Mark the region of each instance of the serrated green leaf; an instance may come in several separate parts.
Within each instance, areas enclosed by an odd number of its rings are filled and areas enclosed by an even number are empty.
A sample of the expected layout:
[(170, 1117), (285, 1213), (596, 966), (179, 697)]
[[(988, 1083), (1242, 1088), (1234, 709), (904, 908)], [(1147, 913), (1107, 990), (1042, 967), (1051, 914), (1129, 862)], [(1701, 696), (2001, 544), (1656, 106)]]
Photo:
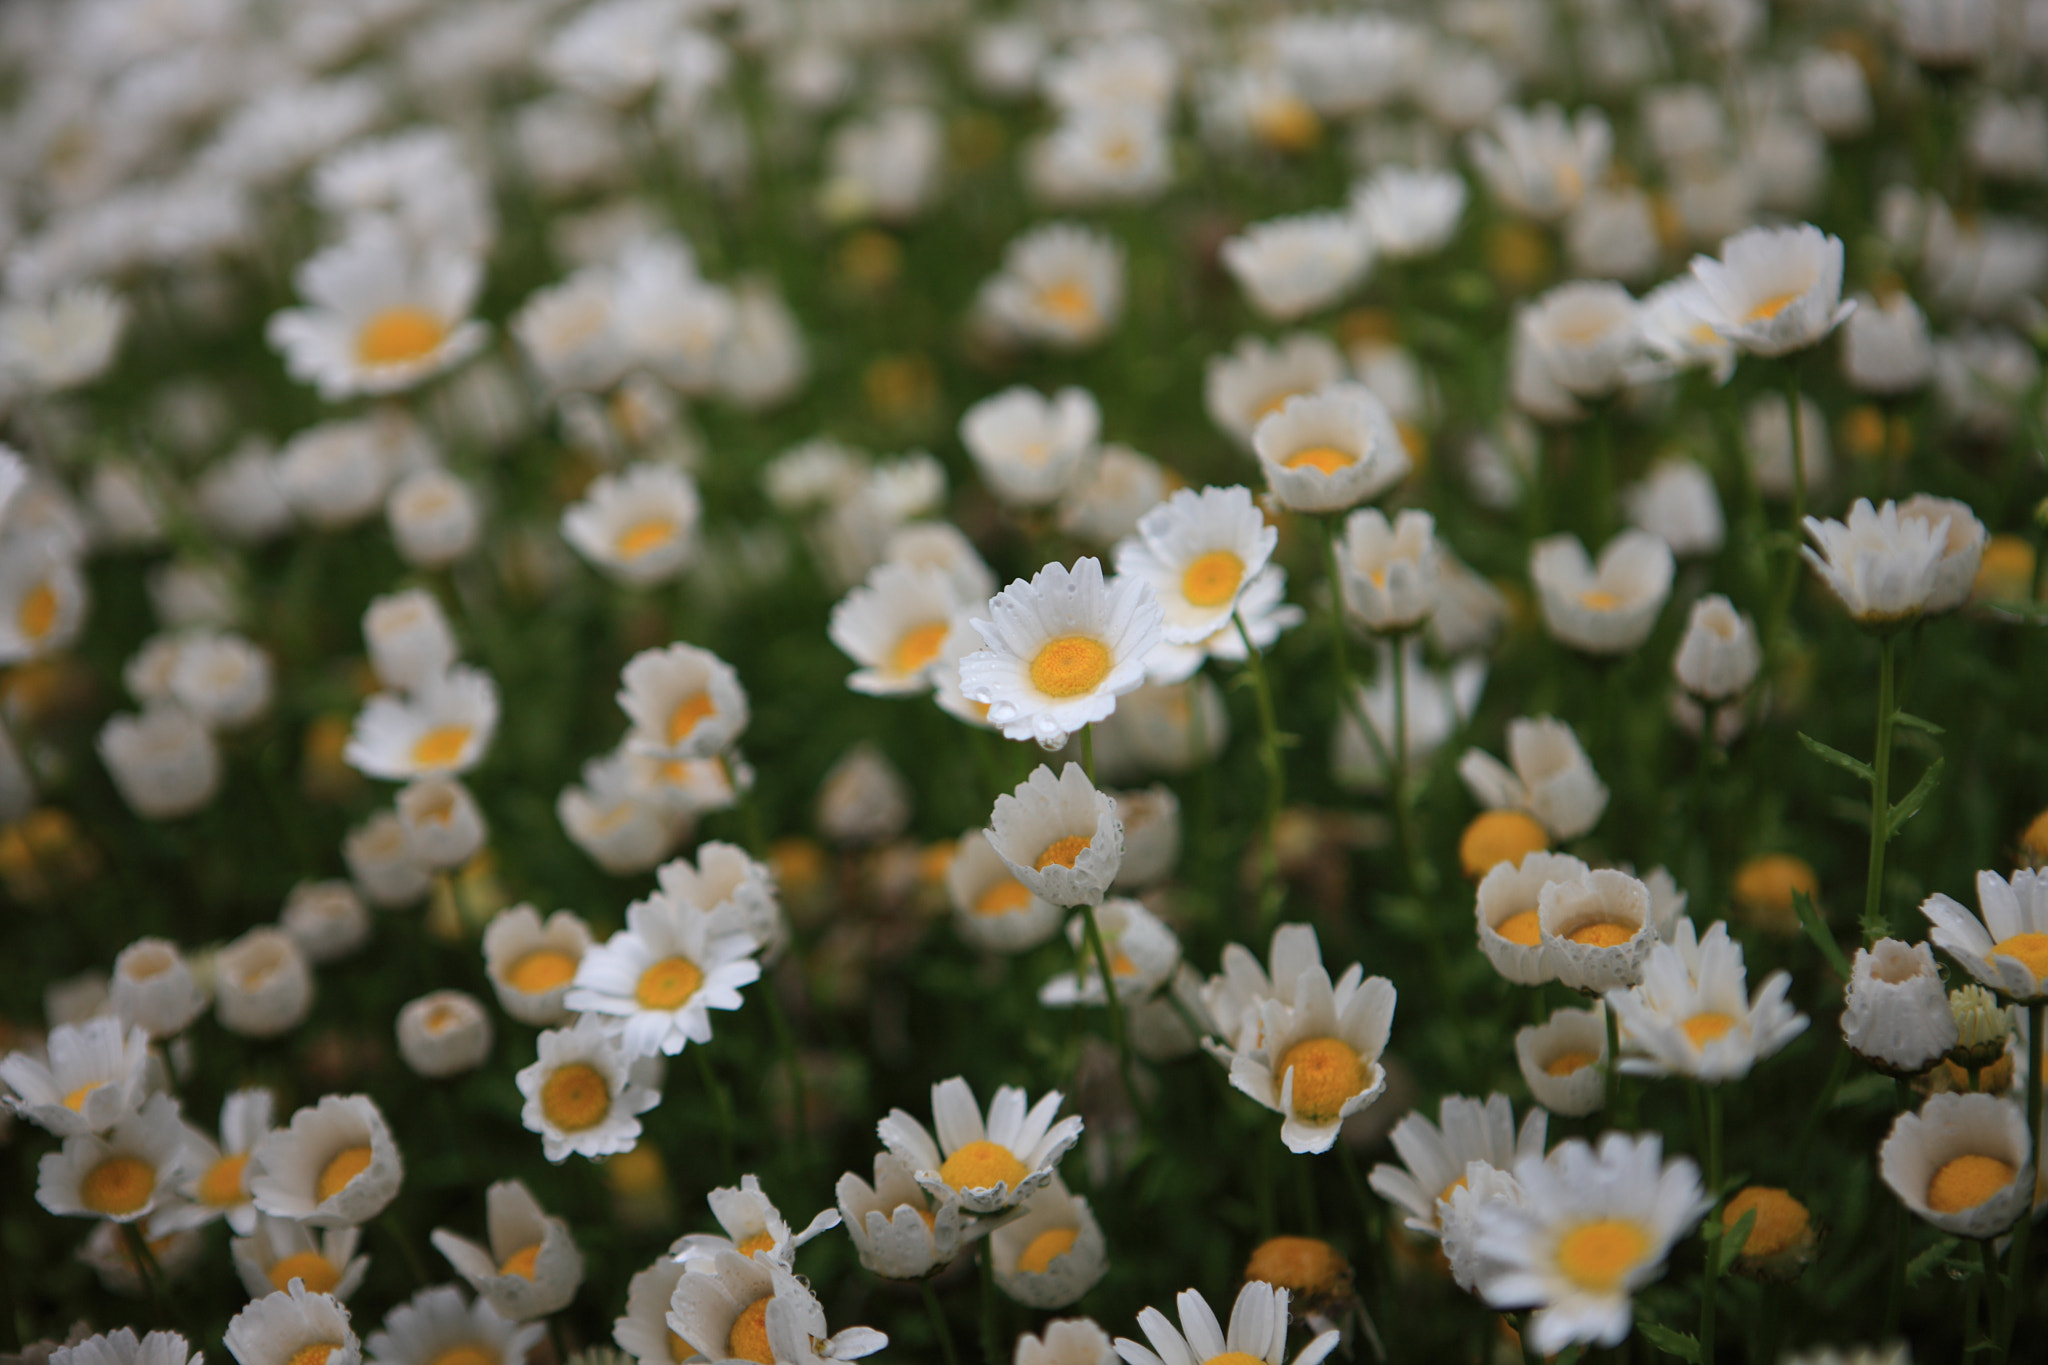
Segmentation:
[(1853, 973), (1849, 962), (1821, 919), (1810, 897), (1802, 890), (1793, 891), (1793, 904), (1800, 923), (1809, 937), (1822, 952), (1829, 965), (1843, 981), (1847, 981)]
[(1916, 1286), (1925, 1281), (1959, 1244), (1958, 1238), (1944, 1237), (1909, 1261), (1905, 1271), (1905, 1281), (1910, 1286)]
[(1645, 1320), (1637, 1325), (1646, 1340), (1667, 1354), (1688, 1362), (1692, 1365), (1699, 1365), (1700, 1359), (1699, 1343), (1695, 1337)]
[(1899, 709), (1893, 716), (1894, 723), (1916, 729), (1935, 736), (1945, 735), (1945, 729), (1937, 724)]
[(1905, 797), (1891, 807), (1886, 823), (1887, 839), (1895, 834), (1902, 825), (1920, 810), (1937, 785), (1946, 760), (1937, 758), (1914, 787)]
[(1855, 775), (1867, 783), (1875, 783), (1875, 774), (1870, 766), (1802, 732), (1797, 737), (1807, 750), (1823, 760)]
[(1752, 1208), (1744, 1212), (1732, 1227), (1727, 1228), (1716, 1253), (1719, 1257), (1720, 1273), (1725, 1274), (1745, 1247), (1756, 1220), (1757, 1210)]

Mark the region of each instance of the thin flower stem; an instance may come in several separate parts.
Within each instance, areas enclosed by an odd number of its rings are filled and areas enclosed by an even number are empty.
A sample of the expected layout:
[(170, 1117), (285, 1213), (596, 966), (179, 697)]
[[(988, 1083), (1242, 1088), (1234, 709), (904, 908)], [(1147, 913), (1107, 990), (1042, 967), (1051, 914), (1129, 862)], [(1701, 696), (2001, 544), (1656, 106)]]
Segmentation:
[(923, 1300), (941, 1350), (945, 1365), (959, 1365), (957, 1351), (947, 1322), (930, 1279), (920, 1279)]
[(1879, 691), (1870, 816), (1870, 842), (1863, 930), (1866, 947), (1882, 935), (1879, 918), (1886, 845), (1890, 836), (1889, 777), (1893, 722), (1895, 712), (1894, 685), (1896, 634), (1887, 632), (1880, 641)]
[(134, 1222), (123, 1222), (118, 1225), (129, 1255), (149, 1295), (160, 1300), (166, 1299), (166, 1281), (161, 1267), (146, 1237)]
[[(1706, 1146), (1708, 1194), (1712, 1203), (1706, 1216), (1710, 1220), (1719, 1220), (1722, 1172), (1721, 1146), (1722, 1140), (1722, 1100), (1718, 1085), (1703, 1086), (1706, 1111), (1707, 1142)], [(1699, 1339), (1701, 1361), (1714, 1361), (1718, 1280), (1723, 1254), (1719, 1237), (1708, 1241), (1701, 1295)], [(1725, 1227), (1719, 1230), (1725, 1235)]]
[(1082, 905), (1082, 911), (1088, 952), (1094, 957), (1105, 994), (1112, 1041), (1117, 1054), (1120, 1076), (1133, 1109), (1143, 1117), (1141, 1100), (1134, 1081), (1134, 1070), (1127, 1038), (1122, 1004), (1117, 990), (1110, 958), (1100, 931), (1095, 905)]
[(980, 1264), (981, 1286), (981, 1319), (980, 1328), (986, 1365), (1005, 1365), (1006, 1358), (1002, 1350), (1001, 1335), (997, 1318), (999, 1307), (993, 1273), (993, 1251), (991, 1239), (984, 1239), (977, 1258)]
[(424, 1284), (433, 1282), (434, 1277), (430, 1275), (418, 1251), (407, 1234), (395, 1205), (386, 1208), (380, 1216), (380, 1221), (397, 1244), (415, 1283)]
[[(2022, 1215), (2012, 1237), (2005, 1280), (2007, 1287), (2000, 1315), (1997, 1339), (1997, 1358), (2002, 1364), (2007, 1361), (2020, 1308), (2027, 1295), (2026, 1265), (2033, 1218), (2030, 1210)], [(2028, 1151), (2038, 1151), (2041, 1124), (2044, 1015), (2048, 1017), (2048, 1002), (2038, 999), (2028, 1003), (2029, 1039), (2025, 1114), (2028, 1131)]]
[(1847, 1074), (1851, 1055), (1849, 1048), (1838, 1048), (1831, 1071), (1814, 1104), (1802, 1124), (1794, 1144), (1791, 1168), (1797, 1178), (1803, 1178), (1814, 1138), (1826, 1113), (1832, 1108), (1835, 1096)]
[(1280, 883), (1277, 838), (1279, 822), (1284, 803), (1284, 773), (1280, 749), (1281, 742), (1271, 690), (1262, 655), (1254, 645), (1240, 613), (1233, 611), (1232, 620), (1247, 653), (1247, 664), (1254, 686), (1262, 732), (1261, 759), (1267, 780), (1265, 830), (1257, 921), (1262, 930), (1277, 920), (1284, 896)]
[(1611, 1005), (1604, 1005), (1608, 1055), (1606, 1077), (1604, 1110), (1611, 1118), (1617, 1110), (1620, 1087), (1620, 1060), (1618, 1015)]
[[(1964, 1309), (1964, 1338), (1966, 1345), (1964, 1356), (1967, 1360), (1983, 1348), (1985, 1332), (1979, 1321), (1979, 1299), (1996, 1281), (1997, 1270), (1995, 1252), (1990, 1241), (1981, 1239), (1978, 1243), (1979, 1261), (1977, 1272), (1967, 1277)], [(1995, 1301), (1991, 1306), (1992, 1317), (1996, 1318)]]
[(1095, 785), (1096, 775), (1091, 723), (1083, 726), (1080, 732), (1080, 746), (1084, 771), (1091, 785)]

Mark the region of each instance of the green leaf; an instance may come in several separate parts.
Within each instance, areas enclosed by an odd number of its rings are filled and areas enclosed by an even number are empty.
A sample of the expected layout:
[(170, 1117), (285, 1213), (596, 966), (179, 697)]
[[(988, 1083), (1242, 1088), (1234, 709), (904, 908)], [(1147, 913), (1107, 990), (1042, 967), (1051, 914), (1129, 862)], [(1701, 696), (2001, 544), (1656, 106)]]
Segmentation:
[(1793, 905), (1802, 927), (1820, 950), (1830, 966), (1844, 982), (1853, 975), (1849, 962), (1825, 925), (1811, 899), (1804, 891), (1795, 889), (1793, 893)]
[(1942, 1237), (1931, 1246), (1908, 1262), (1905, 1272), (1905, 1280), (1908, 1286), (1917, 1286), (1928, 1278), (1959, 1244), (1958, 1238)]
[(1932, 722), (1899, 709), (1893, 716), (1894, 723), (1916, 729), (1935, 736), (1943, 736), (1946, 732), (1944, 728)]
[(1803, 732), (1798, 732), (1798, 738), (1807, 750), (1823, 760), (1855, 775), (1867, 783), (1875, 783), (1875, 774), (1870, 766), (1838, 750), (1815, 739)]
[(1646, 1340), (1663, 1352), (1694, 1365), (1699, 1365), (1700, 1359), (1699, 1343), (1695, 1337), (1648, 1321), (1638, 1322), (1638, 1328)]
[(1891, 807), (1886, 823), (1886, 838), (1892, 837), (1905, 822), (1918, 812), (1937, 785), (1946, 760), (1937, 758), (1914, 787), (1905, 797)]
[[(1719, 1256), (1720, 1273), (1725, 1274), (1746, 1246), (1757, 1215), (1757, 1209), (1751, 1208), (1745, 1212), (1732, 1227), (1727, 1228), (1715, 1253)], [(1720, 1220), (1711, 1218), (1710, 1223)]]

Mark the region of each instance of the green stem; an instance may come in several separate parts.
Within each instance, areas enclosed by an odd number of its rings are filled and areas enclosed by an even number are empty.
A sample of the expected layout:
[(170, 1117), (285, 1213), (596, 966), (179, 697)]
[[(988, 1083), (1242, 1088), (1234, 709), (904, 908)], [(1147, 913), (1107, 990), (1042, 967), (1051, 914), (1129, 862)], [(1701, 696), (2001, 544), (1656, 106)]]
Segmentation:
[(1849, 1048), (1838, 1048), (1829, 1076), (1802, 1125), (1794, 1144), (1791, 1168), (1795, 1179), (1803, 1179), (1812, 1144), (1824, 1116), (1832, 1107), (1835, 1096), (1847, 1074), (1851, 1055)]
[(1247, 652), (1247, 663), (1254, 686), (1262, 732), (1261, 759), (1267, 780), (1265, 828), (1258, 921), (1262, 931), (1277, 920), (1284, 894), (1280, 884), (1277, 838), (1279, 822), (1284, 802), (1284, 774), (1280, 750), (1280, 738), (1270, 684), (1260, 651), (1254, 646), (1241, 615), (1233, 610), (1232, 620)]
[(1615, 485), (1612, 428), (1613, 400), (1601, 400), (1596, 404), (1590, 425), (1592, 429), (1592, 470), (1591, 525), (1595, 540), (1602, 546), (1611, 535)]
[[(2031, 1207), (2021, 1215), (2011, 1241), (2006, 1279), (2007, 1289), (1999, 1324), (1997, 1355), (2001, 1365), (2007, 1360), (2021, 1306), (2028, 1295), (2026, 1264), (2033, 1218)], [(2029, 1153), (2038, 1150), (2041, 1124), (2044, 1015), (2048, 1015), (2048, 1001), (2036, 1000), (2028, 1003), (2029, 1034), (2028, 1047), (2029, 1068), (2026, 1091), (2026, 1114)]]
[(1888, 633), (1881, 638), (1878, 713), (1875, 744), (1869, 838), (1870, 842), (1863, 930), (1866, 947), (1882, 936), (1880, 910), (1885, 851), (1890, 835), (1889, 777), (1893, 720), (1895, 712), (1894, 685), (1896, 634)]
[(398, 1246), (415, 1283), (426, 1284), (434, 1282), (435, 1277), (429, 1274), (417, 1250), (408, 1236), (395, 1206), (385, 1208), (380, 1217), (381, 1222)]
[(1142, 1115), (1141, 1098), (1134, 1082), (1134, 1070), (1126, 1033), (1123, 1009), (1115, 981), (1110, 958), (1100, 931), (1095, 905), (1082, 905), (1082, 910), (1087, 947), (1095, 961), (1105, 994), (1112, 1040), (1117, 1054), (1120, 1076), (1133, 1109)]
[(1095, 783), (1096, 775), (1092, 734), (1092, 724), (1084, 725), (1080, 733), (1080, 746), (1084, 771), (1091, 785)]
[(993, 1256), (992, 1241), (984, 1238), (978, 1257), (981, 1279), (981, 1319), (980, 1328), (986, 1365), (1006, 1365), (997, 1317), (999, 1308), (993, 1274)]
[[(1715, 1344), (1718, 1277), (1724, 1254), (1719, 1237), (1708, 1242), (1701, 1295), (1699, 1336), (1701, 1361), (1711, 1364), (1715, 1358)], [(1716, 1084), (1703, 1087), (1705, 1094), (1707, 1137), (1708, 1194), (1712, 1202), (1706, 1218), (1719, 1221), (1722, 1175), (1721, 1143), (1722, 1137), (1722, 1102), (1720, 1089)]]
[(1607, 1040), (1608, 1056), (1606, 1076), (1604, 1110), (1611, 1118), (1617, 1111), (1620, 1083), (1620, 1057), (1618, 1015), (1611, 1004), (1603, 1003)]
[(131, 1260), (149, 1295), (160, 1301), (167, 1301), (167, 1283), (161, 1266), (141, 1229), (134, 1222), (121, 1222), (118, 1226)]
[(695, 1055), (703, 1083), (711, 1101), (724, 1171), (730, 1172), (734, 1166), (734, 1117), (730, 1096), (712, 1068), (703, 1044), (692, 1044), (685, 1049)]
[[(1984, 1332), (1979, 1320), (1979, 1297), (1995, 1283), (1997, 1273), (1995, 1252), (1989, 1240), (1978, 1241), (1979, 1262), (1978, 1271), (1967, 1279), (1964, 1309), (1965, 1360), (1969, 1359), (1981, 1349), (1984, 1341)], [(1991, 1309), (1995, 1328), (1997, 1311), (1995, 1305)]]
[(919, 1281), (926, 1309), (931, 1321), (946, 1365), (959, 1365), (957, 1353), (949, 1327), (929, 1277)]

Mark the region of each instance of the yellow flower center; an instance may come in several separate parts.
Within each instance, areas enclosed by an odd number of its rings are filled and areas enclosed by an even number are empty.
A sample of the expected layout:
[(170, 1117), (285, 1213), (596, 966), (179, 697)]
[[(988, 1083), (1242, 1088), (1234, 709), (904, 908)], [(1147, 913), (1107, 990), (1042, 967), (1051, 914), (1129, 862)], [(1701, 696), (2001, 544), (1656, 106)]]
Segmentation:
[(698, 724), (715, 713), (716, 707), (707, 692), (696, 692), (685, 698), (676, 705), (670, 715), (667, 727), (667, 740), (670, 745), (678, 744), (694, 731)]
[(542, 994), (560, 987), (572, 980), (578, 965), (577, 960), (565, 952), (554, 949), (538, 949), (524, 955), (506, 971), (506, 982), (523, 993)]
[(1539, 914), (1532, 910), (1525, 910), (1512, 915), (1495, 927), (1495, 933), (1511, 942), (1523, 946), (1537, 946), (1540, 942)]
[(1810, 1223), (1808, 1209), (1782, 1189), (1752, 1186), (1744, 1189), (1731, 1198), (1723, 1209), (1723, 1228), (1732, 1229), (1744, 1215), (1754, 1209), (1755, 1217), (1741, 1254), (1751, 1257), (1770, 1257), (1783, 1252), (1805, 1235)]
[(640, 1005), (651, 1010), (671, 1010), (680, 1006), (696, 993), (704, 979), (702, 970), (687, 957), (675, 956), (658, 961), (643, 971), (635, 988), (635, 998)]
[(941, 621), (922, 624), (906, 631), (896, 644), (892, 653), (892, 663), (895, 671), (905, 674), (915, 673), (930, 663), (937, 655), (949, 631), (948, 623)]
[(751, 1258), (755, 1253), (772, 1250), (774, 1243), (774, 1238), (770, 1232), (763, 1230), (739, 1242), (736, 1249), (741, 1256)]
[(664, 517), (651, 517), (631, 524), (615, 539), (614, 548), (621, 560), (633, 561), (662, 546), (674, 537), (677, 529), (674, 521)]
[(1926, 1196), (1927, 1205), (1936, 1212), (1955, 1213), (1978, 1207), (2012, 1183), (2016, 1173), (2015, 1167), (1997, 1158), (1969, 1153), (1944, 1164), (1931, 1179)]
[(1092, 296), (1081, 282), (1074, 280), (1062, 280), (1040, 291), (1037, 296), (1037, 303), (1043, 311), (1069, 324), (1084, 325), (1095, 320), (1097, 312)]
[(75, 1112), (81, 1112), (90, 1095), (102, 1086), (103, 1082), (95, 1082), (75, 1089), (67, 1094), (63, 1102), (66, 1107)]
[(667, 1337), (672, 1361), (677, 1362), (688, 1361), (698, 1354), (673, 1330), (668, 1330)]
[(1051, 640), (1040, 649), (1030, 665), (1029, 674), (1033, 686), (1045, 695), (1061, 699), (1083, 695), (1098, 687), (1111, 670), (1112, 662), (1109, 650), (1097, 640), (1083, 635), (1068, 635)]
[(1316, 446), (1299, 451), (1282, 460), (1283, 467), (1291, 469), (1312, 468), (1326, 475), (1331, 475), (1356, 462), (1354, 456), (1337, 448), (1328, 446)]
[(59, 603), (57, 593), (46, 580), (37, 583), (24, 595), (17, 610), (17, 623), (20, 633), (30, 641), (38, 641), (48, 634), (55, 624)]
[(427, 1365), (504, 1365), (500, 1353), (492, 1351), (477, 1343), (466, 1343), (446, 1350), (432, 1357)]
[(601, 1122), (610, 1111), (612, 1099), (609, 1085), (603, 1074), (587, 1063), (577, 1062), (559, 1067), (550, 1074), (541, 1089), (540, 1102), (543, 1117), (553, 1126), (566, 1132), (585, 1130)]
[(997, 916), (1024, 909), (1029, 905), (1032, 893), (1014, 878), (1006, 878), (983, 893), (975, 902), (973, 908), (976, 915)]
[(1444, 1187), (1437, 1196), (1438, 1202), (1448, 1202), (1458, 1190), (1469, 1188), (1466, 1177), (1462, 1176)]
[(1284, 1086), (1287, 1073), (1293, 1073), (1292, 1103), (1295, 1115), (1313, 1123), (1327, 1123), (1337, 1120), (1346, 1101), (1366, 1089), (1370, 1075), (1367, 1064), (1349, 1044), (1331, 1036), (1305, 1040), (1292, 1046), (1281, 1058), (1279, 1072)]
[(445, 340), (448, 330), (437, 317), (423, 309), (402, 305), (381, 310), (365, 324), (357, 336), (356, 348), (359, 361), (366, 365), (393, 365), (417, 360), (434, 352)]
[(1044, 1274), (1054, 1259), (1070, 1250), (1078, 1238), (1078, 1228), (1053, 1228), (1040, 1233), (1026, 1246), (1019, 1259), (1019, 1268), (1027, 1274)]
[(1294, 1236), (1277, 1236), (1261, 1244), (1253, 1253), (1246, 1267), (1245, 1278), (1296, 1291), (1329, 1292), (1338, 1287), (1348, 1273), (1348, 1266), (1329, 1243), (1318, 1239)]
[(249, 1157), (247, 1153), (226, 1154), (213, 1163), (198, 1182), (197, 1191), (200, 1202), (209, 1206), (222, 1208), (237, 1205), (244, 1200), (243, 1177)]
[(1202, 1365), (1265, 1365), (1263, 1360), (1248, 1353), (1239, 1351), (1230, 1351), (1209, 1358)]
[(1990, 956), (2011, 958), (2023, 964), (2038, 981), (2048, 979), (2048, 933), (2025, 932), (2012, 936), (1997, 944), (1991, 951)]
[(1548, 834), (1537, 821), (1522, 811), (1496, 810), (1482, 813), (1469, 824), (1461, 837), (1459, 849), (1461, 865), (1468, 878), (1480, 878), (1501, 862), (1519, 863), (1528, 853), (1548, 850)]
[(1192, 561), (1182, 573), (1182, 593), (1190, 604), (1200, 607), (1220, 606), (1233, 600), (1242, 581), (1245, 567), (1241, 558), (1229, 550), (1215, 550), (1203, 554)]
[(1755, 304), (1745, 316), (1745, 321), (1750, 322), (1768, 321), (1774, 318), (1801, 295), (1802, 291), (1792, 291), (1772, 296)]
[(1013, 1191), (1030, 1172), (1009, 1149), (988, 1140), (978, 1140), (966, 1144), (946, 1159), (940, 1169), (940, 1177), (953, 1189), (987, 1189), (1006, 1183)]
[(91, 1211), (112, 1217), (120, 1217), (136, 1213), (148, 1204), (154, 1192), (156, 1171), (149, 1163), (131, 1156), (112, 1156), (96, 1165), (81, 1182), (80, 1201)]
[(1684, 1021), (1682, 1028), (1689, 1039), (1696, 1048), (1703, 1048), (1709, 1043), (1726, 1035), (1734, 1028), (1736, 1021), (1733, 1016), (1724, 1013), (1708, 1011), (1697, 1014)]
[(316, 1183), (316, 1202), (324, 1202), (338, 1194), (357, 1176), (370, 1166), (373, 1154), (370, 1145), (346, 1147), (330, 1159), (320, 1173)]
[(1051, 865), (1072, 868), (1080, 854), (1090, 846), (1090, 836), (1069, 835), (1055, 840), (1040, 854), (1035, 864), (1036, 869), (1042, 870)]
[(471, 735), (471, 728), (465, 725), (452, 724), (433, 727), (414, 742), (412, 753), (414, 766), (424, 769), (445, 768), (453, 765), (460, 757)]
[(326, 1343), (316, 1343), (301, 1348), (293, 1353), (287, 1361), (287, 1365), (324, 1365), (328, 1358), (339, 1347)]
[(736, 1318), (729, 1336), (727, 1354), (734, 1359), (753, 1362), (757, 1365), (775, 1365), (765, 1323), (765, 1315), (773, 1296), (768, 1296), (757, 1300), (742, 1310)]
[(268, 1280), (279, 1293), (288, 1290), (291, 1281), (296, 1278), (302, 1281), (307, 1291), (313, 1293), (330, 1293), (342, 1278), (338, 1269), (318, 1252), (306, 1251), (289, 1255), (274, 1262), (268, 1270)]
[(500, 1275), (515, 1276), (531, 1281), (535, 1278), (537, 1259), (543, 1243), (537, 1241), (516, 1250), (502, 1262), (499, 1268)]
[(1288, 153), (1300, 153), (1311, 149), (1319, 140), (1322, 130), (1321, 120), (1306, 102), (1292, 95), (1263, 101), (1251, 112), (1250, 123), (1255, 136), (1275, 150)]
[(1544, 1065), (1545, 1074), (1555, 1077), (1565, 1077), (1596, 1063), (1598, 1058), (1595, 1052), (1580, 1050), (1569, 1050), (1555, 1056)]
[(1804, 860), (1788, 854), (1766, 854), (1747, 860), (1738, 870), (1734, 887), (1735, 898), (1741, 906), (1776, 917), (1791, 917), (1794, 892), (1800, 892), (1817, 901), (1819, 888), (1816, 874)]
[(1577, 1286), (1596, 1293), (1612, 1293), (1648, 1257), (1652, 1239), (1636, 1224), (1624, 1220), (1606, 1219), (1582, 1224), (1563, 1235), (1556, 1248), (1558, 1268)]
[(1622, 604), (1621, 597), (1611, 592), (1597, 588), (1587, 590), (1579, 595), (1580, 604), (1591, 610), (1604, 612), (1616, 610)]
[(1637, 927), (1612, 921), (1597, 920), (1573, 929), (1567, 936), (1570, 941), (1583, 945), (1597, 947), (1617, 947), (1627, 943), (1636, 935)]

